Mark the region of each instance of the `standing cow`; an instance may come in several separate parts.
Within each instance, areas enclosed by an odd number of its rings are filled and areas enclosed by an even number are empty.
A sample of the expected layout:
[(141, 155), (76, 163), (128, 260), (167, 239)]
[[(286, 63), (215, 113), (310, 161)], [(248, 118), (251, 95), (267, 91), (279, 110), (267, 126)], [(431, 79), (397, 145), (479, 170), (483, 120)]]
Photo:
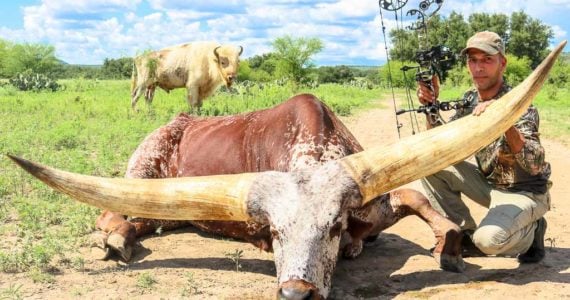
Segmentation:
[(141, 55), (135, 58), (131, 82), (131, 105), (134, 110), (139, 97), (144, 94), (146, 102), (150, 105), (153, 99), (155, 90), (157, 86), (168, 92), (176, 88), (187, 87), (187, 103), (192, 110), (200, 108), (203, 100), (212, 94), (217, 88), (223, 84), (230, 87), (237, 76), (239, 65), (239, 57), (243, 51), (242, 46), (220, 45), (215, 42), (193, 42), (165, 48), (157, 51)]
[[(219, 119), (215, 122), (203, 123), (202, 131), (219, 132), (209, 138), (222, 138), (218, 146), (196, 152), (180, 152), (182, 146), (202, 145), (206, 138), (184, 140), (194, 128), (185, 126), (193, 119), (184, 116), (149, 136), (137, 150), (130, 161), (133, 178), (102, 178), (71, 173), (43, 166), (12, 156), (13, 160), (26, 170), (52, 187), (80, 201), (108, 210), (150, 219), (179, 220), (211, 220), (199, 223), (209, 230), (271, 243), (257, 245), (273, 247), (279, 288), (277, 297), (287, 299), (320, 299), (327, 298), (339, 249), (361, 251), (361, 241), (410, 213), (418, 214), (434, 228), (439, 243), (434, 252), (444, 268), (459, 271), (464, 267), (460, 254), (458, 229), (444, 225), (449, 222), (435, 212), (417, 192), (387, 192), (409, 182), (426, 176), (464, 159), (499, 137), (524, 113), (537, 93), (566, 42), (556, 48), (523, 83), (488, 107), (484, 114), (464, 118), (391, 144), (362, 151), (347, 130), (326, 107), (309, 95), (303, 95), (278, 107), (285, 108), (293, 101), (293, 107), (272, 115), (246, 114), (236, 119)], [(214, 171), (215, 163), (207, 164), (217, 150), (230, 155), (240, 154), (241, 147), (252, 147), (253, 152), (264, 146), (275, 150), (262, 155), (244, 156), (224, 162)], [(273, 157), (283, 156), (290, 157), (288, 171), (244, 172), (244, 166), (265, 169)], [(257, 120), (265, 125), (254, 129), (250, 134), (239, 128), (240, 124), (246, 126)], [(117, 238), (122, 246), (126, 241), (122, 235), (111, 226), (109, 238)], [(276, 136), (265, 130), (273, 126), (283, 126), (280, 136)], [(310, 110), (314, 110), (306, 123), (295, 122)], [(352, 243), (349, 249), (343, 248), (340, 240), (345, 237)], [(290, 143), (276, 144), (279, 137), (291, 138)], [(280, 170), (280, 159), (276, 159), (273, 169)], [(249, 138), (260, 140), (251, 144)], [(201, 174), (206, 176), (178, 177)], [(231, 221), (226, 226), (219, 221)], [(160, 178), (164, 176), (180, 178)]]

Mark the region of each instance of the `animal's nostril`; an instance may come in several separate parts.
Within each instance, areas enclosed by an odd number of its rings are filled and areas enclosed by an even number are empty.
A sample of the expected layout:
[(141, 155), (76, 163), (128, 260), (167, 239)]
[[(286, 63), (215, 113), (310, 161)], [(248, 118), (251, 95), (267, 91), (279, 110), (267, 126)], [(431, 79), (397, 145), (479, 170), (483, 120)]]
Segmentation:
[(279, 292), (279, 297), (280, 299), (293, 300), (308, 300), (312, 298), (312, 290), (308, 289), (286, 288), (281, 288)]

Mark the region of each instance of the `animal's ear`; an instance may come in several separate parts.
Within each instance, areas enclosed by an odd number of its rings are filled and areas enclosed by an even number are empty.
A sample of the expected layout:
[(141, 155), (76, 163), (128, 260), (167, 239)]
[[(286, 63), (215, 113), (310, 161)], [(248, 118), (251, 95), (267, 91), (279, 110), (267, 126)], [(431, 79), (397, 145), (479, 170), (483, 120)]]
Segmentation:
[(353, 239), (360, 239), (364, 238), (365, 234), (372, 228), (373, 224), (369, 222), (364, 221), (358, 218), (351, 215), (348, 218), (348, 222), (347, 231)]

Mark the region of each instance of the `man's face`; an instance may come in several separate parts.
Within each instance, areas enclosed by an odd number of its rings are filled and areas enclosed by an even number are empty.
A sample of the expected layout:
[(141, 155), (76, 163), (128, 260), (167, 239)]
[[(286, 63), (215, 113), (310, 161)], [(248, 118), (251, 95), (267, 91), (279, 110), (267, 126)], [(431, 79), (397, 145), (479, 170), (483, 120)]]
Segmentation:
[(483, 91), (491, 89), (502, 83), (502, 77), (506, 67), (506, 59), (500, 54), (490, 55), (478, 49), (470, 49), (467, 54), (467, 64), (472, 77), (473, 82), (478, 90)]

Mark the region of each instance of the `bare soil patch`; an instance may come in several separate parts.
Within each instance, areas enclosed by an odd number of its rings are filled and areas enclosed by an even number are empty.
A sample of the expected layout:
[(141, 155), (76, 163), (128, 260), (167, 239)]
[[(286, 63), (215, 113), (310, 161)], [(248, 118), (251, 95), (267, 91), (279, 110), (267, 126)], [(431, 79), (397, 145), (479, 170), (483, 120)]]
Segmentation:
[[(515, 258), (466, 258), (467, 271), (461, 274), (441, 271), (427, 250), (433, 246), (434, 238), (428, 226), (415, 217), (408, 217), (380, 235), (376, 241), (368, 245), (361, 256), (354, 260), (340, 260), (334, 275), (331, 298), (336, 299), (532, 299), (551, 299), (570, 298), (570, 225), (570, 203), (567, 199), (570, 192), (568, 148), (555, 141), (543, 140), (553, 170), (552, 209), (546, 216), (548, 221), (547, 240), (547, 256), (543, 262), (533, 265), (519, 265)], [(275, 268), (271, 253), (262, 252), (250, 244), (224, 239), (190, 228), (153, 236), (141, 240), (133, 261), (127, 265), (113, 260), (101, 261), (95, 259), (88, 248), (77, 249), (85, 261), (83, 269), (62, 266), (56, 272), (54, 283), (35, 283), (25, 274), (12, 274), (0, 273), (0, 292), (20, 285), (20, 295), (28, 299), (238, 299), (272, 299), (276, 285)], [(393, 109), (389, 108), (374, 108), (360, 112), (343, 120), (365, 148), (398, 140)], [(235, 262), (226, 255), (243, 250), (238, 273)], [(401, 117), (403, 136), (411, 134), (405, 117)], [(477, 217), (481, 218), (485, 210), (474, 204), (470, 206)], [(414, 181), (407, 186), (422, 191), (421, 185)]]

